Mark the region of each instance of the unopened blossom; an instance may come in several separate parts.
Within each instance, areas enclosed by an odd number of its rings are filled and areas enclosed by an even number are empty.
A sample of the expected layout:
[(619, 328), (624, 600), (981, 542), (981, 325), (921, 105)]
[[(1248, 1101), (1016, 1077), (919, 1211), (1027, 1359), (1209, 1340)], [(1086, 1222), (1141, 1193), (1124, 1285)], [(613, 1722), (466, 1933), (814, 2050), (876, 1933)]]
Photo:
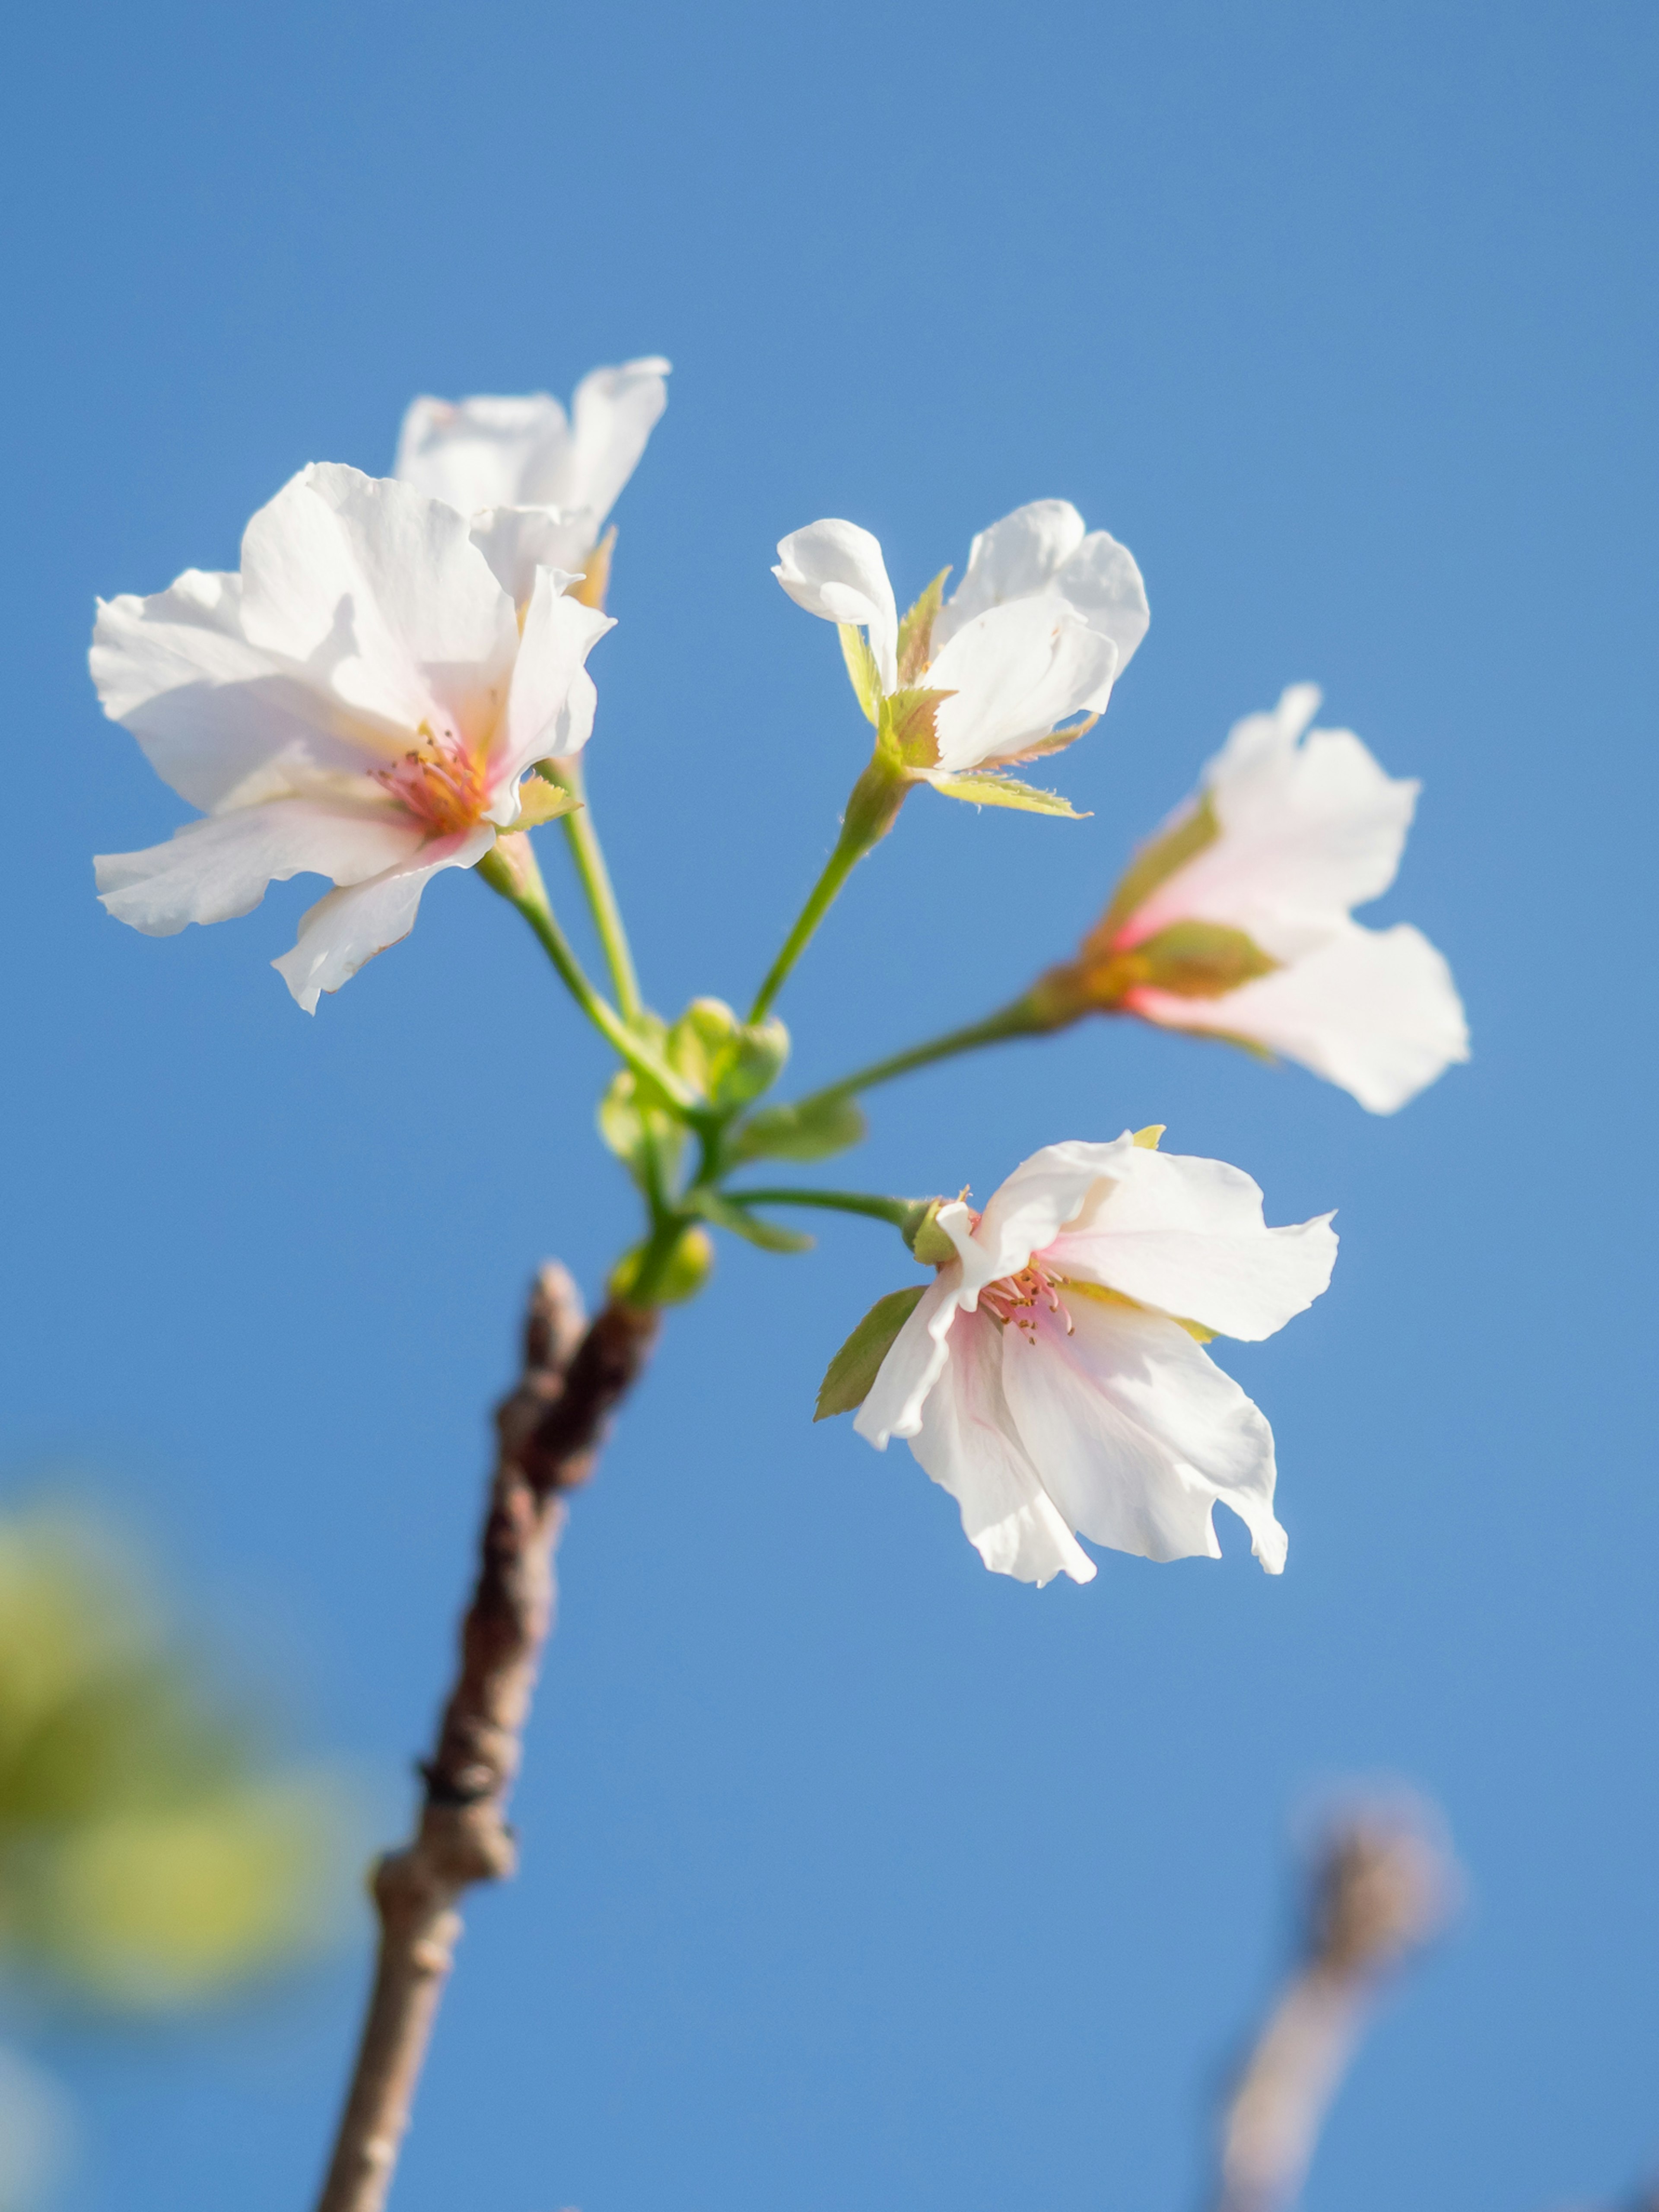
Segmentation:
[(1378, 896), (1395, 880), (1419, 785), (1387, 775), (1358, 737), (1346, 730), (1309, 730), (1321, 694), (1304, 684), (1286, 690), (1274, 710), (1241, 720), (1205, 774), (1200, 791), (1136, 859), (1103, 921), (1085, 941), (1078, 960), (1047, 976), (1037, 988), (1063, 1018), (1091, 1009), (1130, 1012), (1154, 1023), (1243, 1041), (1304, 1063), (1379, 1114), (1395, 1110), (1469, 1051), (1464, 1012), (1444, 957), (1414, 927), (1403, 923), (1376, 932), (1354, 922), (1350, 909)]
[(957, 1498), (965, 1532), (989, 1569), (1042, 1584), (1061, 1571), (1083, 1583), (1097, 1571), (1076, 1537), (1156, 1559), (1220, 1555), (1211, 1516), (1218, 1500), (1244, 1521), (1264, 1569), (1281, 1571), (1287, 1540), (1273, 1513), (1274, 1450), (1267, 1420), (1200, 1346), (1216, 1334), (1255, 1341), (1273, 1334), (1327, 1288), (1337, 1247), (1328, 1215), (1293, 1227), (1266, 1227), (1260, 1188), (1244, 1173), (1219, 1161), (1161, 1153), (1127, 1133), (1111, 1143), (1057, 1143), (1026, 1159), (977, 1215), (963, 1201), (941, 1206), (934, 1218), (954, 1250), (894, 1337), (854, 1424), (878, 1449), (901, 1436), (932, 1479)]
[(478, 396), (454, 402), (422, 396), (411, 404), (402, 425), (394, 471), (398, 477), (475, 517), (474, 533), (507, 588), (522, 599), (524, 579), (538, 565), (583, 571), (599, 549), (608, 515), (637, 465), (666, 403), (667, 361), (654, 356), (593, 370), (576, 386), (569, 414), (551, 395)]
[(336, 885), (303, 916), (295, 947), (274, 963), (306, 1011), (412, 927), (424, 885), (441, 869), (476, 866), (504, 832), (560, 810), (566, 802), (538, 780), (520, 796), (520, 778), (545, 753), (580, 747), (588, 729), (571, 724), (569, 698), (589, 649), (611, 622), (566, 594), (567, 573), (538, 568), (522, 608), (498, 580), (462, 512), (395, 480), (373, 480), (343, 465), (313, 465), (298, 474), (246, 526), (239, 574), (185, 573), (166, 592), (100, 603), (90, 667), (106, 713), (131, 730), (161, 777), (204, 814), (159, 847), (97, 859), (97, 884), (110, 913), (149, 935), (248, 913), (272, 883), (311, 872)]
[[(915, 754), (915, 771), (948, 790), (951, 779), (1030, 759), (1069, 743), (1106, 707), (1113, 684), (1146, 633), (1150, 617), (1140, 574), (1131, 554), (1103, 531), (1090, 532), (1069, 501), (1044, 499), (1021, 507), (975, 538), (961, 584), (950, 599), (941, 600), (942, 575), (901, 623), (879, 543), (870, 532), (845, 520), (820, 520), (782, 539), (775, 573), (787, 594), (807, 611), (866, 636), (868, 653), (854, 636), (848, 658), (866, 714), (879, 724), (883, 704), (921, 698), (931, 707), (929, 747)], [(981, 785), (963, 796), (988, 796)]]

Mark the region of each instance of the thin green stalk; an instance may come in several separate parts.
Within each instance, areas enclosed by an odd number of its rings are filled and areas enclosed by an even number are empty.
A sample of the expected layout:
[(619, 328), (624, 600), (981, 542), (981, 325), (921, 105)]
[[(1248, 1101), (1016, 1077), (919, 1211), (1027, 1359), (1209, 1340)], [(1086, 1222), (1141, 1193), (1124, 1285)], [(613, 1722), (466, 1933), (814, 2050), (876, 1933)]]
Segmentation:
[(1050, 1026), (1037, 1016), (1028, 996), (1015, 1001), (984, 1019), (942, 1035), (861, 1068), (793, 1103), (801, 1111), (852, 1096), (916, 1069), (984, 1046), (1022, 1036), (1039, 1034)]
[(477, 866), (479, 876), (520, 913), (529, 923), (565, 985), (584, 1013), (633, 1071), (656, 1085), (679, 1111), (690, 1116), (700, 1103), (657, 1054), (646, 1046), (589, 981), (554, 915), (526, 838), (521, 857), (503, 859), (499, 845), (485, 855)]
[(579, 757), (568, 764), (549, 761), (538, 763), (538, 773), (549, 782), (563, 790), (580, 803), (562, 818), (562, 826), (604, 951), (621, 1015), (631, 1024), (641, 1012), (642, 1001), (631, 950), (586, 793)]
[(860, 1193), (794, 1188), (767, 1188), (729, 1192), (728, 1196), (748, 1207), (757, 1204), (799, 1206), (846, 1212), (876, 1218), (902, 1230), (915, 1217), (920, 1206), (927, 1202)]
[(906, 793), (906, 778), (877, 754), (862, 774), (850, 795), (842, 830), (832, 854), (759, 990), (747, 1019), (751, 1026), (764, 1019), (787, 977), (857, 862), (890, 828)]

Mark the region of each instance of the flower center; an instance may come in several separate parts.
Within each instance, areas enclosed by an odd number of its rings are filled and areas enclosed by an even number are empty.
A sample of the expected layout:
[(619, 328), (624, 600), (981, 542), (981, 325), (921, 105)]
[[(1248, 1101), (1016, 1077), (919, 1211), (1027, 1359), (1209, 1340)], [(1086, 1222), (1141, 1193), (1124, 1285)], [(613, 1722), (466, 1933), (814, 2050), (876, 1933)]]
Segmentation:
[(373, 777), (435, 836), (448, 836), (471, 828), (477, 822), (489, 799), (480, 765), (460, 743), (448, 737), (434, 737), (422, 726), (428, 742), (410, 750), (394, 767), (371, 771)]
[(988, 1309), (1001, 1326), (1012, 1322), (1035, 1344), (1039, 1314), (1043, 1307), (1063, 1318), (1067, 1335), (1074, 1333), (1073, 1324), (1054, 1279), (1041, 1262), (1034, 1259), (1020, 1270), (993, 1283), (979, 1293), (980, 1307)]

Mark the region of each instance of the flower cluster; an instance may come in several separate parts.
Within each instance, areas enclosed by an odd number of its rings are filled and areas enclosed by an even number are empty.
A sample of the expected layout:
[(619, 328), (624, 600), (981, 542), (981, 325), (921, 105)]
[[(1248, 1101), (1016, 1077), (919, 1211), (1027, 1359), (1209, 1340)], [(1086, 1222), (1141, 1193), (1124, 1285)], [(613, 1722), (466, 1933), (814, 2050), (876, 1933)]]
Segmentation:
[[(811, 1242), (775, 1218), (778, 1206), (831, 1207), (892, 1224), (928, 1276), (880, 1300), (830, 1364), (817, 1413), (847, 1412), (878, 1449), (898, 1436), (957, 1504), (984, 1564), (1027, 1582), (1095, 1575), (1079, 1540), (1156, 1559), (1218, 1553), (1212, 1506), (1231, 1506), (1271, 1573), (1285, 1564), (1269, 1425), (1204, 1346), (1272, 1334), (1327, 1288), (1336, 1249), (1328, 1218), (1269, 1229), (1258, 1186), (1233, 1166), (1158, 1150), (1159, 1131), (1050, 1145), (1022, 1164), (985, 1204), (732, 1181), (763, 1161), (821, 1162), (863, 1136), (860, 1095), (913, 1067), (1104, 1012), (1297, 1059), (1379, 1113), (1395, 1109), (1468, 1050), (1462, 1009), (1443, 957), (1408, 924), (1370, 931), (1351, 915), (1393, 882), (1417, 796), (1347, 731), (1310, 729), (1319, 694), (1304, 684), (1237, 726), (1192, 799), (1137, 854), (1099, 922), (1010, 1006), (791, 1102), (768, 1102), (790, 1050), (773, 1003), (859, 860), (892, 830), (910, 790), (1076, 820), (1069, 802), (1012, 774), (1091, 731), (1148, 630), (1147, 595), (1133, 555), (1062, 499), (1033, 501), (975, 536), (957, 589), (943, 569), (902, 615), (878, 540), (851, 520), (822, 520), (783, 538), (775, 574), (792, 600), (837, 626), (849, 678), (874, 737), (826, 868), (744, 1015), (708, 997), (667, 1021), (645, 1002), (580, 773), (599, 703), (587, 656), (612, 624), (604, 608), (616, 536), (607, 521), (665, 405), (667, 362), (651, 356), (591, 374), (567, 411), (548, 395), (414, 403), (388, 479), (334, 463), (306, 467), (248, 523), (237, 574), (185, 573), (165, 592), (100, 605), (91, 662), (100, 699), (197, 817), (161, 845), (97, 860), (98, 888), (111, 914), (153, 936), (249, 913), (272, 882), (309, 872), (330, 884), (275, 965), (307, 1012), (410, 928), (432, 876), (470, 868), (528, 921), (564, 984), (622, 1063), (599, 1108), (600, 1133), (639, 1186), (645, 1227), (611, 1274), (612, 1298), (646, 1310), (694, 1294), (708, 1274), (713, 1229), (783, 1253)], [(559, 818), (611, 971), (608, 995), (583, 972), (557, 921), (527, 833)]]

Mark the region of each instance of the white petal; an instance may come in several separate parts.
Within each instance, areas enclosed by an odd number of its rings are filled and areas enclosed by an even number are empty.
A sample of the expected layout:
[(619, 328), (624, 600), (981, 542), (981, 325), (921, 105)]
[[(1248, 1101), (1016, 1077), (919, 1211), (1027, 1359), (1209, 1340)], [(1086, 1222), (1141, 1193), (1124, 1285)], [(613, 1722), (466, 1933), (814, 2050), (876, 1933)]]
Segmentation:
[(412, 855), (422, 844), (422, 833), (399, 808), (364, 806), (355, 811), (301, 799), (288, 799), (185, 824), (169, 842), (142, 852), (98, 856), (94, 864), (102, 902), (112, 915), (150, 936), (174, 933), (191, 922), (210, 923), (246, 914), (259, 903), (269, 884), (306, 872), (324, 875), (337, 884), (358, 884)]
[(562, 406), (547, 393), (517, 397), (477, 396), (457, 404), (428, 397), (418, 398), (406, 412), (393, 473), (428, 496), (441, 499), (468, 515), (480, 509), (542, 503), (523, 488), (533, 471), (544, 477), (556, 468), (571, 435)]
[(961, 1296), (961, 1270), (957, 1265), (948, 1265), (927, 1288), (895, 1339), (854, 1420), (855, 1430), (878, 1449), (884, 1449), (891, 1436), (913, 1437), (919, 1427), (924, 1402), (944, 1370), (948, 1358), (947, 1340)]
[(599, 533), (589, 510), (564, 511), (542, 507), (495, 507), (472, 514), (470, 533), (500, 585), (517, 606), (523, 606), (533, 591), (537, 568), (544, 568), (563, 573), (568, 581), (582, 572), (584, 562)]
[(1090, 702), (1109, 693), (1116, 665), (1116, 649), (1110, 640), (1090, 629), (1058, 600), (1036, 598), (993, 608), (959, 630), (933, 660), (927, 677), (927, 686), (954, 692), (938, 707), (935, 722), (942, 771), (958, 772), (1015, 754), (1053, 732), (1058, 723), (1088, 708)]
[(615, 624), (613, 619), (563, 593), (564, 579), (557, 571), (538, 571), (503, 714), (489, 757), (488, 773), (492, 798), (513, 793), (525, 770), (541, 757), (578, 750), (592, 725), (592, 680), (578, 702), (579, 714), (568, 713), (569, 696), (590, 647)]
[(526, 499), (588, 510), (596, 520), (595, 538), (641, 459), (652, 430), (666, 406), (669, 362), (659, 357), (643, 357), (620, 366), (593, 370), (578, 385), (572, 404), (572, 438), (556, 468), (527, 472)]
[(1378, 896), (1394, 879), (1420, 787), (1413, 781), (1390, 779), (1357, 736), (1346, 731), (1313, 731), (1298, 744), (1297, 732), (1318, 700), (1311, 686), (1287, 690), (1275, 714), (1250, 717), (1237, 726), (1205, 776), (1222, 834), (1156, 890), (1135, 918), (1133, 936), (1138, 939), (1184, 917), (1210, 920), (1243, 929), (1274, 957), (1285, 961), (1314, 950), (1346, 922), (1349, 908)]
[(1006, 1398), (1025, 1449), (1064, 1520), (1096, 1542), (1155, 1559), (1220, 1555), (1212, 1522), (1212, 1504), (1218, 1498), (1237, 1512), (1251, 1530), (1254, 1550), (1270, 1572), (1282, 1569), (1286, 1540), (1272, 1511), (1275, 1462), (1269, 1425), (1242, 1390), (1174, 1322), (1121, 1307), (1104, 1306), (1074, 1294), (1068, 1303), (1073, 1334), (1052, 1313), (1040, 1313), (1034, 1338), (1011, 1325), (1001, 1333), (1001, 1374)]
[(980, 532), (972, 542), (969, 562), (957, 588), (940, 609), (932, 633), (934, 657), (966, 624), (994, 607), (1045, 592), (1059, 569), (1085, 541), (1085, 522), (1076, 508), (1066, 501), (1042, 500), (1029, 503)]
[(1327, 1289), (1338, 1245), (1328, 1216), (1296, 1226), (1270, 1229), (1264, 1223), (1261, 1188), (1241, 1170), (1222, 1162), (1128, 1146), (1121, 1150), (1079, 1217), (1056, 1237), (1043, 1256), (1049, 1269), (1101, 1284), (1162, 1311), (1244, 1340), (1257, 1340), (1275, 1332)]
[[(1104, 532), (1091, 532), (1054, 575), (1054, 588), (1091, 629), (1110, 639), (1118, 649), (1115, 678), (1121, 674), (1149, 628), (1150, 613), (1142, 575), (1130, 551)], [(1090, 711), (1103, 711), (1107, 696), (1088, 702)]]
[[(1034, 1255), (1051, 1245), (1066, 1225), (1077, 1220), (1097, 1193), (1111, 1187), (1102, 1179), (1133, 1170), (1121, 1167), (1127, 1155), (1137, 1149), (1127, 1134), (1109, 1143), (1068, 1141), (1044, 1147), (1021, 1164), (1003, 1182), (985, 1206), (973, 1243), (984, 1259), (975, 1273), (973, 1255), (968, 1255), (967, 1304), (986, 1283), (1022, 1270)], [(955, 1208), (940, 1210), (940, 1223), (950, 1230), (945, 1218)]]
[(207, 810), (225, 804), (253, 781), (283, 783), (331, 772), (361, 770), (368, 755), (340, 702), (269, 651), (250, 644), (241, 631), (241, 582), (237, 575), (187, 571), (167, 591), (144, 599), (128, 594), (99, 605), (90, 666), (105, 711), (133, 732), (158, 775), (190, 803)]
[(989, 1570), (1042, 1585), (1062, 1571), (1083, 1583), (1097, 1571), (1048, 1494), (1024, 1448), (1003, 1394), (999, 1327), (986, 1315), (959, 1315), (951, 1331), (950, 1364), (927, 1401), (910, 1449), (930, 1478), (957, 1499), (964, 1531)]
[(1133, 1011), (1164, 1025), (1249, 1037), (1342, 1086), (1372, 1113), (1393, 1113), (1441, 1074), (1449, 1065), (1469, 1058), (1467, 1023), (1449, 968), (1440, 952), (1414, 928), (1403, 923), (1380, 933), (1352, 924), (1308, 957), (1213, 1000), (1193, 1000), (1149, 991), (1133, 994)]
[(495, 842), (495, 830), (483, 823), (469, 832), (423, 846), (415, 856), (362, 883), (329, 892), (302, 916), (295, 946), (273, 963), (302, 1010), (314, 1013), (320, 994), (337, 990), (369, 959), (410, 932), (423, 890), (433, 875), (447, 868), (472, 866)]
[(878, 541), (868, 532), (845, 520), (824, 520), (793, 532), (778, 544), (780, 561), (772, 571), (790, 597), (808, 611), (837, 623), (866, 627), (884, 691), (896, 688), (897, 619), (896, 603)]
[(471, 540), (465, 515), (392, 479), (374, 480), (341, 465), (325, 464), (303, 470), (248, 525), (242, 550), (242, 625), (250, 641), (308, 669), (315, 681), (362, 714), (376, 718), (395, 746), (425, 721), (437, 735), (477, 737), (493, 726), (518, 643), (516, 609)]

